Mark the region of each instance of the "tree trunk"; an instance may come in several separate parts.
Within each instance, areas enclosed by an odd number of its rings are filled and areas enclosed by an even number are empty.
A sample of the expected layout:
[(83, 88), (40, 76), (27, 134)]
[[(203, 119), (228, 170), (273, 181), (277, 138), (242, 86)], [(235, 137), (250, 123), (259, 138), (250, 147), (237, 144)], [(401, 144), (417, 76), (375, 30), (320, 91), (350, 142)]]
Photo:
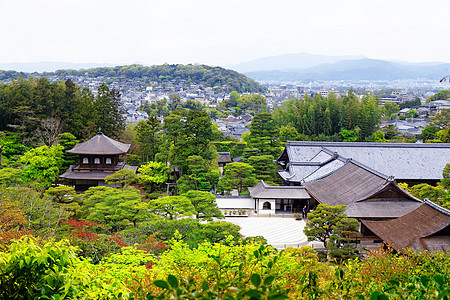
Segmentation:
[(4, 145), (0, 146), (0, 170), (2, 167), (2, 153)]

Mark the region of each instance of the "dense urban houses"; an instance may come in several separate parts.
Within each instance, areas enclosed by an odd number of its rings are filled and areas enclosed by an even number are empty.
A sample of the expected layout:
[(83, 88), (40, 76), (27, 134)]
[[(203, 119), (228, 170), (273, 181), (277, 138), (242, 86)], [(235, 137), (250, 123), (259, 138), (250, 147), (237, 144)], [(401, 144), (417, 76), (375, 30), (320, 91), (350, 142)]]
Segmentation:
[(77, 165), (71, 165), (67, 171), (60, 176), (60, 178), (68, 180), (70, 185), (74, 185), (76, 192), (82, 192), (93, 186), (106, 185), (105, 178), (125, 168), (130, 169), (136, 172), (137, 167), (131, 166), (125, 164), (125, 156), (130, 147), (130, 144), (125, 144), (110, 138), (99, 132), (94, 137), (83, 143), (76, 144), (74, 148), (67, 151), (67, 153), (79, 155), (79, 161)]

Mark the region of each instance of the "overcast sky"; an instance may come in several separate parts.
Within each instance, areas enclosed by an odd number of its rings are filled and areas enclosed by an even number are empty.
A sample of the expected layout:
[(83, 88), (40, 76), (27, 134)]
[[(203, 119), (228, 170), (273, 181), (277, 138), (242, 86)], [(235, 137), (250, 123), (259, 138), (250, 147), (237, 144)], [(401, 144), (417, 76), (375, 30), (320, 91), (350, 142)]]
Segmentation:
[(61, 62), (126, 64), (133, 63), (153, 64), (170, 63), (203, 63), (213, 65), (233, 64), (268, 56), (304, 52), (327, 55), (363, 55), (371, 58), (404, 60), (413, 62), (450, 61), (450, 0), (319, 0), (315, 1), (285, 0), (158, 0), (0, 0), (0, 63), (17, 62), (57, 61)]

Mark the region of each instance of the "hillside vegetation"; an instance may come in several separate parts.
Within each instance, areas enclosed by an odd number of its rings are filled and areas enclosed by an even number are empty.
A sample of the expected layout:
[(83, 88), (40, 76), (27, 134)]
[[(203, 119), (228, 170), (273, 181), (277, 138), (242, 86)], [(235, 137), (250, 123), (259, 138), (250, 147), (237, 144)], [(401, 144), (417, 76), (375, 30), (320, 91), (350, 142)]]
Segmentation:
[(144, 78), (150, 81), (161, 82), (167, 80), (183, 80), (195, 84), (203, 84), (208, 87), (221, 87), (226, 86), (227, 89), (231, 91), (235, 90), (241, 92), (260, 93), (266, 91), (266, 88), (260, 85), (255, 81), (235, 71), (218, 67), (202, 65), (163, 64), (165, 65), (157, 65), (149, 67), (140, 65), (133, 65), (110, 67), (102, 67), (83, 70), (58, 70), (54, 72), (34, 73), (28, 73), (12, 71), (4, 71), (0, 70), (0, 80), (13, 79), (17, 79), (21, 77), (27, 77), (40, 75), (45, 76), (50, 76), (55, 75), (60, 77), (69, 76), (84, 76), (94, 78), (102, 77), (109, 78), (126, 78), (131, 79)]

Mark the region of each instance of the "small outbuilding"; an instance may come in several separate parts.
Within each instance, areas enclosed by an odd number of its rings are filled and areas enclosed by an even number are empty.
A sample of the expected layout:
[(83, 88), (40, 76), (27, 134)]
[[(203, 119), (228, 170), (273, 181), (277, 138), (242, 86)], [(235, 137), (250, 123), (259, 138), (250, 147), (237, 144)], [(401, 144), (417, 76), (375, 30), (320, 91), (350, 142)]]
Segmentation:
[(275, 214), (277, 213), (282, 214), (286, 213), (287, 214), (300, 213), (304, 206), (310, 207), (309, 202), (311, 198), (304, 187), (296, 186), (269, 186), (262, 180), (254, 186), (249, 188), (249, 192), (254, 202), (255, 210), (258, 214)]

